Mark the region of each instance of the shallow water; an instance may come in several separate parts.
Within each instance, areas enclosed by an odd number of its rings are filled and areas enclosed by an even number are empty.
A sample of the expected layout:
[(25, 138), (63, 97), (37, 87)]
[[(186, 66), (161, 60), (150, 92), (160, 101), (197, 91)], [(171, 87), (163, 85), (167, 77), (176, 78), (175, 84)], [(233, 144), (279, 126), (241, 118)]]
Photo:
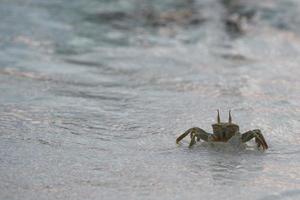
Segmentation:
[[(300, 8), (300, 4), (297, 0), (250, 1), (219, 1), (215, 0), (171, 1), (115, 0), (68, 1), (58, 0), (2, 0), (0, 4), (0, 148), (0, 199), (209, 199), (300, 199), (300, 89), (300, 67), (300, 22), (297, 18)], [(238, 151), (229, 145), (212, 145), (198, 142), (192, 149), (188, 148), (189, 138), (185, 139), (179, 146), (175, 144), (176, 137), (188, 128), (195, 126), (211, 131), (210, 124), (215, 123), (217, 108), (221, 108), (222, 121), (227, 120), (227, 111), (231, 108), (234, 122), (239, 124), (242, 132), (252, 129), (261, 129), (270, 147), (266, 152), (256, 150), (254, 142), (249, 142), (246, 148)], [(243, 17), (240, 27), (230, 21), (237, 16)]]

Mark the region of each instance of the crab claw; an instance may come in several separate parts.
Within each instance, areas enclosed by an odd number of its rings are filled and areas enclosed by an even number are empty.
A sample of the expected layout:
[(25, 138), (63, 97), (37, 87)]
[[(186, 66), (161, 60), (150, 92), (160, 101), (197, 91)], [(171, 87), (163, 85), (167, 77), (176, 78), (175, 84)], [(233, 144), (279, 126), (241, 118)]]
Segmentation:
[(191, 140), (189, 147), (190, 147), (196, 143), (196, 141), (200, 141), (200, 139), (206, 141), (208, 141), (208, 137), (212, 134), (210, 134), (206, 132), (202, 129), (197, 127), (193, 127), (195, 128), (191, 128), (186, 131), (176, 139), (176, 143), (178, 144), (181, 140), (189, 134), (190, 134)]
[(255, 142), (256, 142), (258, 147), (262, 147), (264, 150), (268, 149), (268, 144), (266, 142), (264, 137), (259, 129), (255, 129), (255, 130), (248, 131), (243, 134), (242, 135), (242, 142), (244, 143), (254, 138), (255, 138)]

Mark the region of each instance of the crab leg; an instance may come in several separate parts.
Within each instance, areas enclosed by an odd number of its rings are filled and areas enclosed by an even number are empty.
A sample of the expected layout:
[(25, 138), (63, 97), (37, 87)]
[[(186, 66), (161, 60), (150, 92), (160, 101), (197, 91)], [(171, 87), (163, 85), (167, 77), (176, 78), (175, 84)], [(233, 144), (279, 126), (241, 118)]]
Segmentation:
[(196, 138), (198, 142), (201, 139), (205, 141), (208, 141), (208, 138), (210, 134), (204, 131), (204, 130), (197, 127), (193, 127), (195, 128), (191, 128), (186, 131), (176, 139), (176, 142), (178, 145), (179, 141), (180, 141), (189, 134), (190, 134), (191, 140), (189, 147), (190, 145), (190, 147), (194, 144), (196, 143)]
[(255, 130), (248, 131), (243, 134), (242, 135), (242, 142), (244, 143), (254, 138), (255, 138), (255, 142), (257, 143), (258, 147), (262, 146), (264, 150), (265, 149), (268, 149), (268, 146), (264, 138), (264, 137), (259, 129), (255, 129)]

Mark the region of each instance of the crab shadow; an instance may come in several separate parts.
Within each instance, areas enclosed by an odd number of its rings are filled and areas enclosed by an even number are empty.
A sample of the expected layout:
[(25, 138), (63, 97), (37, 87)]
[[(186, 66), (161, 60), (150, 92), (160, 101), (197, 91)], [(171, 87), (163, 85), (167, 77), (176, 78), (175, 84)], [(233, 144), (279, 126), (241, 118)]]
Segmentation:
[[(255, 145), (251, 146), (247, 144), (234, 141), (230, 141), (226, 143), (218, 142), (204, 142), (198, 143), (189, 149), (190, 152), (201, 152), (201, 160), (192, 166), (193, 171), (201, 171), (201, 173), (205, 172), (211, 179), (212, 183), (215, 185), (221, 185), (225, 184), (232, 185), (249, 183), (259, 175), (263, 171), (264, 167), (264, 158), (265, 153), (257, 148)], [(205, 163), (203, 163), (203, 158), (205, 158)]]

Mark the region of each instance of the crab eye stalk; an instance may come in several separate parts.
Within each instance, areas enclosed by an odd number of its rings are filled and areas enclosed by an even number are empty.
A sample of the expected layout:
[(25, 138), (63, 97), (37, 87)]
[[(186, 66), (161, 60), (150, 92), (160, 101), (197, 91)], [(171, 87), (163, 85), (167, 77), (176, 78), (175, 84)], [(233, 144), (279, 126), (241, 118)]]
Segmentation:
[(232, 123), (231, 110), (229, 110), (229, 118), (228, 122), (231, 123)]
[(219, 108), (217, 111), (217, 123), (220, 123), (220, 119)]

